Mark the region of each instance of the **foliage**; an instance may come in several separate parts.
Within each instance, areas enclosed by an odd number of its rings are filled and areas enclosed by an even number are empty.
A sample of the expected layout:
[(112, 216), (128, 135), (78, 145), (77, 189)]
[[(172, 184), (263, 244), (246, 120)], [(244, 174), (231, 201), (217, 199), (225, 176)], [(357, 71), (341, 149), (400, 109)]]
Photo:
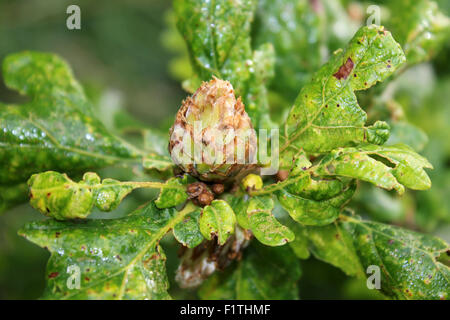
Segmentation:
[[(422, 121), (407, 122), (413, 110), (403, 110), (403, 105), (412, 105), (408, 91), (401, 88), (401, 77), (415, 65), (433, 58), (448, 38), (448, 19), (433, 2), (423, 0), (412, 10), (410, 0), (387, 5), (387, 10), (406, 13), (385, 21), (392, 33), (381, 26), (361, 26), (345, 45), (342, 35), (332, 33), (326, 21), (349, 20), (340, 1), (334, 2), (339, 10), (330, 10), (329, 4), (317, 7), (314, 2), (285, 0), (269, 1), (244, 0), (237, 4), (222, 0), (210, 1), (176, 0), (172, 17), (181, 36), (173, 41), (181, 53), (179, 66), (190, 72), (179, 72), (184, 88), (191, 92), (213, 77), (230, 81), (243, 102), (255, 128), (281, 128), (280, 155), (281, 169), (277, 176), (264, 177), (264, 186), (240, 189), (238, 180), (223, 193), (216, 192), (216, 199), (202, 207), (189, 187), (196, 178), (177, 174), (166, 148), (169, 136), (131, 121), (131, 127), (141, 133), (139, 145), (126, 141), (115, 126), (106, 126), (96, 115), (94, 106), (64, 60), (52, 54), (29, 51), (10, 55), (3, 61), (3, 76), (7, 87), (29, 97), (23, 105), (0, 103), (0, 191), (0, 209), (5, 210), (23, 202), (29, 193), (30, 204), (49, 219), (29, 222), (18, 233), (51, 253), (47, 266), (44, 299), (170, 299), (171, 274), (165, 253), (178, 242), (184, 251), (179, 270), (189, 265), (199, 283), (206, 279), (196, 292), (201, 299), (299, 299), (303, 260), (312, 256), (359, 280), (366, 278), (369, 265), (381, 268), (381, 291), (387, 299), (448, 299), (450, 269), (444, 256), (449, 252), (449, 244), (437, 237), (370, 220), (377, 208), (385, 209), (372, 194), (376, 190), (403, 210), (404, 200), (412, 198), (411, 190), (428, 190), (433, 182), (448, 178), (430, 177), (425, 169), (441, 169), (450, 154), (448, 147), (435, 163), (435, 149), (425, 151), (430, 160), (418, 154), (426, 145), (426, 134), (417, 128)], [(134, 189), (157, 189), (159, 196), (122, 217), (107, 219), (88, 217), (93, 211), (114, 211)], [(449, 220), (448, 212), (430, 204), (435, 193), (418, 192), (420, 218), (423, 226), (430, 215)], [(108, 178), (102, 179), (94, 172), (111, 166), (131, 169), (130, 181)], [(272, 104), (286, 116), (271, 118)], [(393, 222), (387, 209), (383, 221)], [(213, 184), (204, 187), (212, 195)], [(323, 57), (333, 52), (323, 65)], [(427, 110), (422, 118), (431, 117)]]

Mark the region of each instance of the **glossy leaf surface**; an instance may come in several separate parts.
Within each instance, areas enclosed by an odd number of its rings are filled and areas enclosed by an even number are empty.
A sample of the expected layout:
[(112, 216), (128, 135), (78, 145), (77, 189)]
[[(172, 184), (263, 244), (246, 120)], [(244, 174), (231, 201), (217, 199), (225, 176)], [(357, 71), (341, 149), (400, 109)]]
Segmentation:
[(406, 60), (401, 47), (395, 41), (389, 32), (380, 27), (370, 26), (372, 27), (362, 27), (355, 35), (346, 48), (335, 53), (331, 58), (313, 77), (312, 81), (303, 87), (292, 108), (286, 123), (285, 148), (290, 145), (294, 145), (308, 152), (325, 152), (336, 148), (366, 141), (372, 143), (381, 144), (385, 142), (389, 135), (389, 128), (386, 123), (378, 122), (370, 127), (364, 127), (367, 115), (359, 106), (354, 91), (367, 89), (388, 77)]
[(59, 222), (51, 219), (43, 221), (30, 223), (18, 232), (30, 241), (48, 249), (51, 253), (46, 272), (47, 285), (44, 294), (44, 298), (51, 299), (165, 299), (169, 298), (167, 291), (168, 287), (167, 277), (165, 273), (165, 256), (159, 244), (160, 239), (191, 212), (192, 208), (181, 212), (171, 209), (160, 210), (152, 202), (123, 218), (110, 220), (89, 220), (81, 222)]

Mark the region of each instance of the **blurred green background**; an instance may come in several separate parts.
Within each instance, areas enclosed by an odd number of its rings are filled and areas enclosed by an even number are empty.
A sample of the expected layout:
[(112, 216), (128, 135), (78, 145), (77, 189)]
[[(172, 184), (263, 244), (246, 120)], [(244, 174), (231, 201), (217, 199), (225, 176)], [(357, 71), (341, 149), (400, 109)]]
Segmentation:
[[(115, 108), (122, 108), (145, 124), (165, 129), (169, 126), (182, 100), (186, 95), (179, 80), (185, 78), (189, 71), (185, 63), (182, 46), (172, 31), (167, 31), (171, 1), (159, 0), (95, 1), (36, 0), (0, 0), (0, 60), (10, 53), (26, 50), (37, 50), (57, 53), (66, 59), (98, 108), (104, 122), (110, 121), (108, 113)], [(395, 101), (402, 105), (403, 117), (418, 129), (413, 132), (420, 136), (413, 142), (421, 144), (416, 148), (433, 162), (435, 169), (430, 174), (434, 186), (428, 192), (409, 192), (401, 199), (387, 192), (363, 185), (352, 205), (358, 213), (381, 221), (405, 226), (412, 229), (437, 234), (450, 242), (450, 71), (449, 62), (450, 46), (447, 42), (445, 47), (433, 61), (413, 67), (396, 79)], [(26, 221), (41, 219), (41, 215), (25, 204), (0, 215), (0, 299), (34, 299), (39, 297), (44, 287), (44, 269), (49, 255), (46, 251), (17, 236), (16, 232)], [(314, 259), (302, 262), (303, 274), (300, 284), (302, 298), (332, 298), (336, 299), (357, 298), (377, 298), (376, 292), (365, 289), (363, 282), (347, 278), (341, 271)], [(355, 11), (368, 3), (364, 2), (341, 1), (341, 12), (335, 12), (336, 16), (351, 22), (346, 33), (341, 32), (337, 38), (329, 37), (328, 43), (330, 50), (339, 47), (348, 40), (361, 22)], [(81, 8), (82, 30), (68, 30), (66, 26), (66, 8), (71, 4), (78, 4)], [(23, 100), (18, 94), (7, 89), (0, 80), (0, 101), (5, 102), (15, 102)], [(129, 211), (148, 195), (138, 193), (121, 206), (121, 212)], [(176, 251), (169, 249), (169, 276), (173, 275), (176, 265)], [(376, 105), (367, 109), (370, 118), (390, 117), (377, 109)], [(449, 0), (439, 1), (442, 9), (448, 16), (450, 4)], [(271, 98), (274, 105), (292, 102), (280, 102), (275, 95)], [(362, 102), (369, 97), (367, 93), (359, 97)], [(392, 138), (402, 140), (401, 134), (394, 134)], [(195, 297), (191, 292), (178, 297)], [(114, 171), (113, 176), (122, 174)]]

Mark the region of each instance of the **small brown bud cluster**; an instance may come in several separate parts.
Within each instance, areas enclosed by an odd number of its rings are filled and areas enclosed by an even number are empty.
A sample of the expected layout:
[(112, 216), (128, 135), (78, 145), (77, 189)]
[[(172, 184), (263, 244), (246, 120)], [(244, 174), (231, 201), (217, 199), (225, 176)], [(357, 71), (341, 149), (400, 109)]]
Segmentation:
[(211, 204), (211, 203), (214, 199), (214, 195), (213, 194), (208, 188), (206, 184), (201, 182), (196, 182), (188, 185), (186, 190), (188, 194), (190, 199), (192, 199), (193, 203), (199, 206), (205, 206)]
[(219, 195), (223, 193), (225, 189), (224, 185), (219, 183), (211, 185), (212, 193), (206, 184), (202, 182), (196, 182), (188, 185), (187, 190), (190, 199), (192, 199), (193, 203), (199, 206), (205, 206), (210, 204), (214, 199), (214, 194)]
[(213, 192), (217, 195), (219, 195), (223, 193), (225, 188), (223, 184), (217, 183), (218, 184), (213, 184), (212, 187), (211, 186)]

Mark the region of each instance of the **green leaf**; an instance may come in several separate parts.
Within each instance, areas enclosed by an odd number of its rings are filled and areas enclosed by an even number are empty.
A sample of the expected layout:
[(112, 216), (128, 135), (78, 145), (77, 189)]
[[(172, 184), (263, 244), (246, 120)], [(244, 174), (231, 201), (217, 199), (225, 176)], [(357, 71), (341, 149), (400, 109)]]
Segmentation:
[(386, 144), (387, 145), (405, 144), (413, 148), (417, 152), (422, 151), (428, 142), (428, 138), (424, 131), (420, 128), (405, 121), (398, 121), (391, 124), (391, 131), (390, 136)]
[(320, 19), (319, 15), (315, 13), (309, 1), (305, 0), (259, 0), (254, 25), (254, 36), (253, 40), (256, 45), (261, 45), (267, 42), (272, 44), (276, 52), (275, 78), (270, 87), (276, 92), (288, 99), (290, 103), (294, 100), (299, 90), (309, 79), (313, 72), (319, 69), (322, 63), (321, 43), (323, 42), (324, 35), (320, 30)]
[(153, 152), (159, 155), (164, 156), (170, 157), (168, 149), (168, 145), (169, 135), (158, 131), (154, 129), (146, 128), (142, 130), (143, 140), (143, 144), (145, 149)]
[(302, 238), (302, 241), (289, 243), (298, 257), (303, 259), (308, 258), (309, 254), (306, 254), (304, 250), (309, 251), (318, 259), (331, 264), (339, 268), (345, 273), (350, 276), (360, 276), (364, 274), (362, 267), (353, 245), (353, 240), (350, 234), (341, 226), (340, 222), (337, 221), (329, 225), (320, 227), (310, 226), (301, 226), (299, 223), (292, 227), (296, 238)]
[(91, 212), (94, 206), (103, 211), (110, 211), (118, 207), (124, 197), (137, 188), (161, 188), (161, 193), (157, 200), (158, 202), (156, 205), (160, 208), (172, 206), (180, 203), (181, 199), (183, 203), (187, 198), (184, 185), (171, 179), (165, 184), (157, 182), (123, 182), (113, 179), (102, 179), (95, 173), (89, 172), (84, 174), (82, 180), (77, 183), (71, 180), (67, 175), (52, 171), (36, 174), (29, 179), (28, 183), (30, 190), (30, 204), (44, 215), (55, 218), (60, 220), (78, 218), (86, 218)]
[(237, 222), (239, 226), (245, 229), (251, 230), (254, 236), (263, 244), (271, 246), (278, 246), (294, 240), (294, 235), (291, 230), (277, 221), (277, 220), (272, 213), (274, 206), (274, 202), (270, 196), (256, 196), (250, 197), (247, 195), (242, 196), (230, 196), (228, 200), (232, 208), (236, 215)]
[(293, 241), (295, 237), (293, 232), (290, 229), (283, 225), (273, 216), (272, 211), (274, 207), (274, 200), (269, 196), (252, 197), (249, 201), (247, 212), (249, 224), (249, 228), (257, 239), (262, 243), (269, 246), (281, 246), (288, 242)]
[(387, 140), (389, 127), (386, 123), (380, 122), (371, 127), (364, 127), (367, 115), (359, 106), (354, 91), (367, 89), (388, 77), (406, 60), (402, 50), (389, 33), (381, 27), (372, 26), (370, 27), (362, 27), (355, 35), (345, 50), (337, 51), (332, 57), (313, 77), (312, 81), (303, 87), (294, 104), (286, 122), (286, 131), (285, 142), (282, 151), (291, 146), (302, 148), (307, 152), (325, 152), (340, 147), (349, 146), (366, 141), (370, 143), (382, 144)]
[(200, 231), (199, 225), (199, 221), (201, 210), (196, 210), (185, 217), (183, 221), (180, 222), (174, 227), (173, 232), (174, 237), (183, 245), (189, 248), (193, 248), (199, 245), (204, 239), (204, 238)]
[(430, 235), (425, 235), (396, 227), (374, 222), (362, 221), (348, 217), (342, 225), (351, 233), (356, 251), (364, 268), (373, 265), (380, 267), (381, 271), (381, 291), (391, 297), (401, 299), (447, 299), (450, 291), (450, 268), (436, 259), (450, 249), (445, 241)]
[(227, 299), (238, 300), (263, 300), (272, 299), (277, 300), (298, 299), (298, 288), (297, 283), (301, 274), (300, 264), (297, 258), (288, 246), (276, 247), (268, 247), (253, 241), (249, 247), (244, 253), (243, 259), (231, 270), (231, 266), (224, 272), (215, 272), (202, 286), (198, 292), (201, 299), (208, 299), (223, 300)]
[(400, 193), (404, 193), (404, 186), (416, 190), (424, 190), (430, 188), (431, 182), (423, 168), (432, 168), (432, 166), (427, 160), (416, 153), (410, 148), (404, 145), (386, 146), (381, 146), (365, 144), (355, 148), (341, 148), (336, 150), (324, 157), (316, 171), (318, 174), (331, 176), (335, 175), (340, 176), (360, 179), (374, 184), (380, 187), (390, 190), (394, 189)]
[[(300, 174), (301, 179), (296, 179), (296, 177), (288, 178), (285, 188), (287, 191), (296, 195), (300, 195), (309, 199), (318, 201), (325, 200), (338, 195), (343, 192), (347, 185), (345, 182), (337, 179), (323, 178), (322, 179), (314, 176), (310, 173)], [(295, 172), (291, 172), (291, 176), (292, 174)]]
[(441, 12), (435, 2), (426, 0), (399, 0), (397, 1), (389, 1), (387, 4), (392, 13), (391, 24), (390, 28), (404, 49), (407, 57), (408, 64), (410, 65), (429, 60), (435, 56), (450, 37), (450, 19)]
[(254, 125), (261, 128), (269, 129), (275, 126), (270, 119), (269, 110), (268, 92), (265, 84), (274, 76), (274, 72), (273, 68), (275, 63), (275, 56), (273, 46), (269, 43), (265, 43), (260, 46), (253, 53), (249, 72), (250, 76), (246, 84), (247, 89), (245, 94), (243, 97), (246, 108), (246, 111), (252, 120)]
[(161, 188), (161, 191), (158, 197), (155, 201), (156, 206), (161, 209), (166, 208), (173, 207), (179, 205), (183, 203), (188, 199), (188, 195), (185, 189), (187, 182), (187, 176), (183, 176), (183, 178), (175, 177), (171, 178), (165, 182), (165, 186)]
[(209, 205), (204, 207), (200, 217), (199, 222), (200, 231), (207, 240), (211, 240), (213, 235), (217, 236), (218, 243), (221, 245), (225, 244), (226, 241), (234, 232), (236, 221), (236, 217), (231, 207), (226, 201), (222, 200), (215, 200)]
[(81, 172), (114, 164), (120, 164), (132, 161), (140, 155), (136, 149), (109, 133), (100, 121), (94, 117), (92, 105), (87, 99), (81, 87), (74, 78), (72, 72), (66, 63), (58, 57), (50, 54), (34, 52), (24, 52), (8, 56), (4, 61), (3, 73), (6, 86), (28, 96), (30, 101), (22, 105), (0, 105), (0, 147), (2, 151), (0, 155), (0, 162), (5, 170), (0, 170), (0, 184), (25, 182), (34, 173), (49, 170), (68, 172)]
[[(165, 271), (165, 256), (158, 242), (166, 233), (185, 218), (196, 207), (190, 206), (178, 213), (175, 209), (160, 210), (152, 202), (121, 219), (90, 220), (80, 222), (48, 220), (30, 223), (20, 230), (19, 234), (34, 243), (49, 250), (51, 254), (46, 273), (46, 286), (43, 298), (48, 299), (165, 299), (170, 298), (167, 291), (169, 285)], [(79, 289), (74, 288), (75, 278), (79, 275), (80, 284)]]
[[(307, 259), (310, 257), (310, 253), (308, 240), (307, 233), (306, 234), (307, 227), (294, 222), (293, 222), (289, 224), (289, 225), (291, 229), (294, 233), (295, 237), (294, 241), (290, 242), (289, 245), (297, 257), (301, 259)], [(324, 227), (320, 227), (318, 228), (322, 228)]]
[(51, 171), (32, 175), (28, 182), (30, 190), (30, 204), (43, 214), (60, 220), (76, 218), (86, 218), (91, 212), (94, 205), (104, 211), (109, 211), (117, 207), (123, 198), (133, 190), (133, 187), (112, 179), (104, 179), (101, 183), (99, 175), (92, 173), (86, 173), (81, 181), (77, 183), (71, 180), (67, 175)]
[(414, 201), (413, 194), (409, 193), (404, 194), (403, 196), (377, 188), (372, 185), (361, 183), (359, 186), (357, 196), (352, 200), (354, 204), (358, 206), (358, 211), (365, 212), (375, 221), (396, 224), (405, 222), (407, 213), (414, 209), (412, 206)]
[(174, 6), (178, 29), (185, 39), (197, 80), (189, 79), (194, 90), (200, 85), (201, 80), (208, 81), (214, 76), (221, 79), (230, 81), (238, 95), (242, 97), (247, 112), (252, 119), (254, 126), (259, 128), (260, 124), (268, 124), (267, 114), (268, 108), (265, 85), (266, 78), (271, 76), (273, 65), (273, 50), (271, 46), (262, 46), (253, 53), (251, 48), (250, 29), (256, 4), (256, 0), (245, 0), (238, 2), (232, 2), (224, 0), (209, 1), (205, 0), (176, 0)]
[(233, 210), (235, 214), (237, 222), (238, 225), (244, 229), (250, 229), (250, 227), (248, 217), (247, 210), (249, 203), (250, 197), (246, 194), (242, 195), (244, 196), (230, 196), (226, 198)]
[(340, 193), (325, 199), (316, 200), (309, 197), (307, 193), (296, 194), (284, 189), (277, 191), (278, 200), (282, 206), (294, 220), (304, 225), (323, 226), (331, 223), (337, 219), (342, 208), (352, 197), (356, 189), (356, 183), (352, 182), (342, 188)]
[(142, 160), (142, 166), (146, 169), (150, 170), (151, 169), (155, 169), (159, 171), (165, 171), (173, 167), (174, 165), (170, 157), (164, 155), (160, 155), (155, 153), (149, 153), (144, 156)]
[(14, 198), (10, 192), (2, 198), (7, 202), (0, 207), (7, 208), (26, 200), (25, 182), (34, 173), (50, 170), (60, 171), (75, 174), (112, 165), (127, 165), (139, 163), (140, 151), (109, 132), (101, 122), (95, 117), (93, 108), (66, 62), (55, 55), (35, 52), (24, 52), (7, 56), (3, 63), (3, 75), (6, 86), (28, 96), (28, 102), (22, 105), (0, 104), (0, 163), (3, 167), (0, 171), (0, 186), (16, 185)]
[[(239, 68), (239, 66), (244, 66), (245, 56), (251, 54), (248, 34), (250, 29), (250, 22), (252, 18), (255, 5), (255, 1), (248, 0), (238, 3), (231, 3), (227, 1), (217, 1), (213, 3), (209, 1), (199, 1), (189, 0), (187, 1), (175, 1), (174, 6), (177, 22), (177, 26), (180, 32), (185, 38), (192, 61), (195, 68), (201, 79), (206, 80), (210, 78), (212, 74), (219, 74), (223, 73), (238, 81), (240, 74), (248, 78), (247, 72), (248, 68)], [(235, 75), (230, 72), (236, 70), (241, 70), (241, 73)]]

